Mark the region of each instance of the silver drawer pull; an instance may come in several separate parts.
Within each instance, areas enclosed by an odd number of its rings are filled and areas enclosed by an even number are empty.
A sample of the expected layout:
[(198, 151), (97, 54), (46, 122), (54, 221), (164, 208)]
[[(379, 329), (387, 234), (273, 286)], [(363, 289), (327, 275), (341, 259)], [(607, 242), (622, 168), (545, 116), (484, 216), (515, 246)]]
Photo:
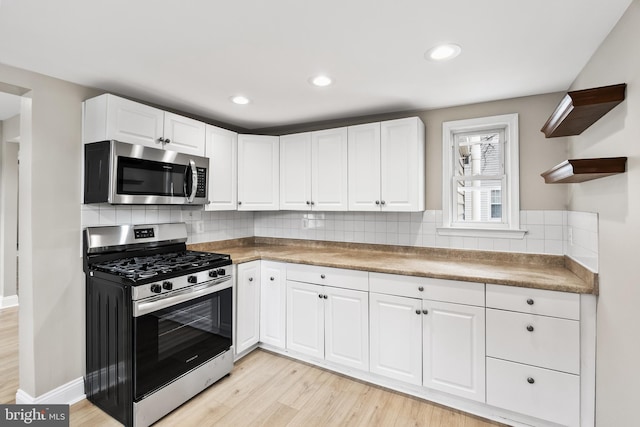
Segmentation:
[(325, 277), (325, 274), (321, 274), (320, 278), (321, 277), (323, 279), (325, 279), (326, 275)]
[(528, 377), (527, 380), (528, 383), (530, 384), (534, 384), (535, 382), (535, 381), (532, 377)]
[(531, 325), (527, 325), (526, 329), (528, 330), (526, 331), (532, 332), (534, 331), (534, 327)]
[(534, 300), (530, 298), (529, 297), (526, 301), (528, 305), (534, 305)]

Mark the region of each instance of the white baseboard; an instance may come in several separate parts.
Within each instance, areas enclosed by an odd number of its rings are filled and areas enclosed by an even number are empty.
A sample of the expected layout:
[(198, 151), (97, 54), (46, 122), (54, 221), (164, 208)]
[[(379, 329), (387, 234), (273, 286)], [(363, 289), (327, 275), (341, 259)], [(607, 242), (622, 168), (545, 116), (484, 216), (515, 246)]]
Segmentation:
[(82, 377), (76, 379), (39, 396), (34, 398), (21, 389), (18, 389), (16, 396), (16, 404), (66, 404), (71, 405), (78, 402), (86, 397), (84, 390), (84, 378)]
[(0, 296), (0, 309), (18, 306), (19, 304), (18, 296), (17, 295), (13, 295), (11, 296)]

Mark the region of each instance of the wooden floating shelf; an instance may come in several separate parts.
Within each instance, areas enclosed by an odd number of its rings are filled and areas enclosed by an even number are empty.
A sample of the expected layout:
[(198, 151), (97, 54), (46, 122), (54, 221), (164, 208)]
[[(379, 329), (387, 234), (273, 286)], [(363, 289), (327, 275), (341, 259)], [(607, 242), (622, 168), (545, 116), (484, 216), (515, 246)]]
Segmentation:
[(612, 175), (626, 172), (626, 157), (611, 158), (579, 159), (567, 160), (541, 174), (547, 184), (552, 183), (577, 183)]
[(615, 85), (583, 90), (574, 91), (568, 92), (544, 125), (541, 130), (547, 138), (578, 135), (616, 106), (625, 99), (626, 83)]

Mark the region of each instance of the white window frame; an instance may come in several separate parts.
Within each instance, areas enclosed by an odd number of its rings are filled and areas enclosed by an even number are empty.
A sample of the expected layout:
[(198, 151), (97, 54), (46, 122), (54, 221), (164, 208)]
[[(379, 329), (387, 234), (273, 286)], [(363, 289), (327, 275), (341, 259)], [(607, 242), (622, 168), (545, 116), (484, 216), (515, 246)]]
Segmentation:
[[(438, 230), (438, 234), (452, 236), (505, 238), (522, 239), (526, 231), (520, 229), (519, 176), (519, 140), (518, 113), (502, 115), (443, 122), (442, 152), (443, 164), (442, 194), (443, 224)], [(459, 222), (454, 222), (454, 176), (455, 170), (454, 135), (458, 133), (491, 130), (504, 129), (505, 140), (504, 149), (504, 171), (505, 177), (502, 192), (503, 205), (502, 210), (504, 221), (463, 224)]]

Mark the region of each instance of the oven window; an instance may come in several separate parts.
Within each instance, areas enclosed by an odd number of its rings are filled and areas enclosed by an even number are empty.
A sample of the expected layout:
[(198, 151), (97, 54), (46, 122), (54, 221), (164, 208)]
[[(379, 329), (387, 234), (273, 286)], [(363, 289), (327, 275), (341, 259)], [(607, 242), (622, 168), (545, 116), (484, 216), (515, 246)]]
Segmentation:
[(185, 196), (185, 176), (186, 166), (177, 164), (159, 162), (119, 156), (118, 158), (117, 189), (118, 194), (135, 195), (176, 196)]
[(228, 288), (202, 297), (135, 318), (134, 319), (134, 352), (135, 356), (134, 371), (134, 384), (136, 401), (142, 397), (230, 348), (232, 344), (232, 289)]

